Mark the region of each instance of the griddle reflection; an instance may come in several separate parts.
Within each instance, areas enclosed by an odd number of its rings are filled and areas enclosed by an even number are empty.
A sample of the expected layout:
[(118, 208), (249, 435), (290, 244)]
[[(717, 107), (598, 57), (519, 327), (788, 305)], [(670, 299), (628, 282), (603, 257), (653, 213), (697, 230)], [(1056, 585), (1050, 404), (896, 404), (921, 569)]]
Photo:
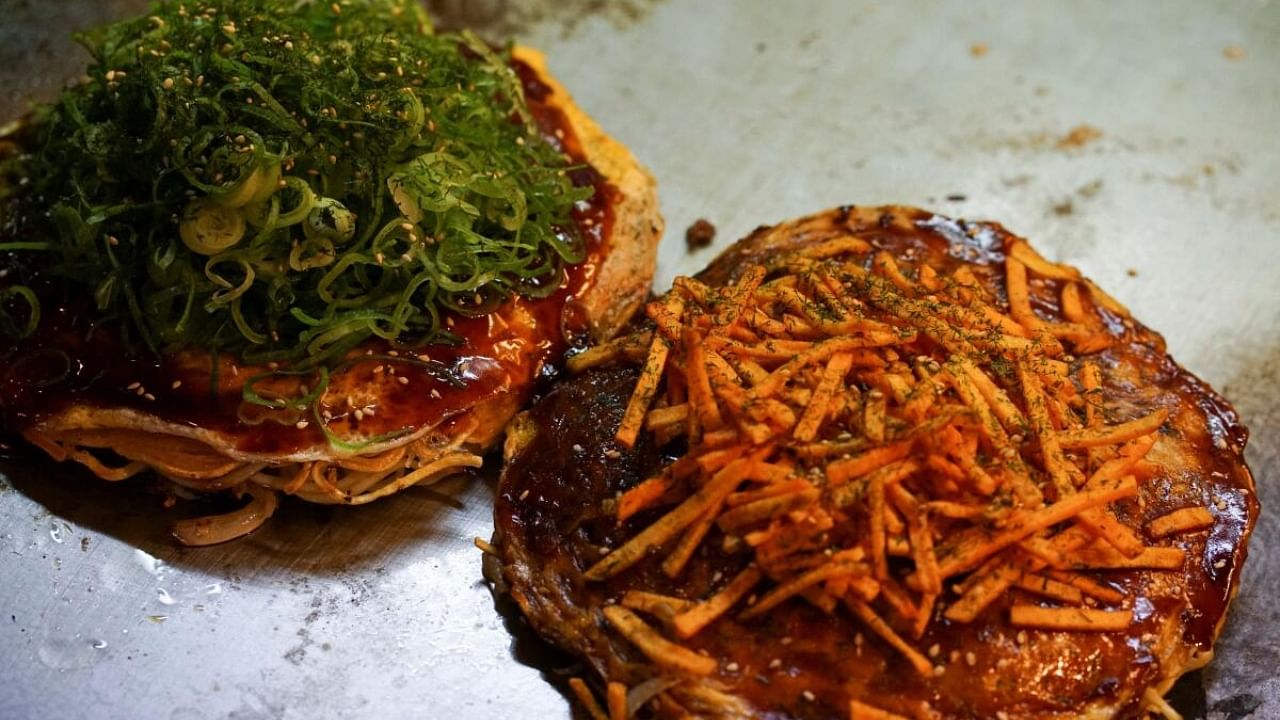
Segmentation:
[[(229, 511), (240, 503), (226, 494), (180, 501), (166, 509), (158, 481), (147, 476), (114, 483), (105, 482), (73, 464), (58, 464), (29, 452), (21, 452), (18, 445), (11, 456), (0, 458), (0, 472), (11, 486), (55, 516), (144, 551), (171, 564), (197, 569), (250, 573), (283, 569), (302, 575), (338, 576), (384, 567), (394, 556), (437, 540), (449, 541), (442, 528), (444, 515), (471, 510), (465, 491), (477, 479), (474, 472), (445, 479), (431, 487), (413, 488), (392, 497), (361, 507), (318, 505), (284, 497), (275, 515), (255, 533), (222, 545), (200, 548), (182, 547), (168, 532), (176, 520)], [(488, 492), (479, 494), (487, 502)]]

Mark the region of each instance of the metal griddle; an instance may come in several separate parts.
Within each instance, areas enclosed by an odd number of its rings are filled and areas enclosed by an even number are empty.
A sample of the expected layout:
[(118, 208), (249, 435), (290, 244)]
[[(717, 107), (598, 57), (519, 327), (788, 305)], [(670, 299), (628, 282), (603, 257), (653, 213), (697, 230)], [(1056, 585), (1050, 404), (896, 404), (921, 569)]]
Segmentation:
[[(998, 220), (1034, 241), (1047, 256), (1077, 264), (1166, 337), (1174, 356), (1233, 400), (1255, 435), (1248, 451), (1264, 506), (1240, 593), (1214, 664), (1178, 687), (1175, 701), (1190, 718), (1280, 718), (1280, 551), (1275, 509), (1280, 503), (1280, 280), (1273, 254), (1280, 241), (1280, 4), (1274, 1), (1121, 3), (869, 2), (524, 2), (444, 0), (433, 8), (449, 23), (463, 22), (540, 47), (583, 106), (655, 171), (669, 225), (656, 287), (703, 266), (716, 251), (755, 226), (839, 204), (907, 203), (955, 215)], [(567, 718), (570, 706), (550, 680), (570, 661), (542, 646), (484, 584), (472, 538), (491, 533), (492, 476), (416, 490), (367, 508), (318, 508), (288, 502), (271, 525), (241, 542), (200, 550), (179, 549), (165, 536), (167, 523), (192, 509), (166, 510), (136, 482), (116, 487), (35, 457), (0, 464), (0, 718), (475, 718)], [(0, 117), (16, 117), (30, 95), (47, 97), (84, 65), (68, 31), (140, 10), (142, 0), (0, 0)], [(688, 254), (682, 230), (701, 216), (719, 226), (715, 248)], [(1086, 124), (1102, 136), (1076, 145), (1062, 139)]]

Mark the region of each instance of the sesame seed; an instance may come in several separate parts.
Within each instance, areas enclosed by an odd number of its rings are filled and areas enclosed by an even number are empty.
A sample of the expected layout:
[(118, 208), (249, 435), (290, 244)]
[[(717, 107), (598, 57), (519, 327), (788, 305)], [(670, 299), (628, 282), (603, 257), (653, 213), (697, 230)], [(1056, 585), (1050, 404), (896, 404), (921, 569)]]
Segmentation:
[(580, 453), (584, 451), (584, 447), (580, 444), (576, 443), (572, 446), (572, 450), (576, 453)]
[(142, 396), (149, 401), (155, 401), (156, 399), (155, 395), (151, 393), (146, 393)]
[(1218, 559), (1214, 564), (1214, 569), (1221, 569), (1225, 567), (1227, 563), (1225, 559)]
[(440, 399), (442, 396), (440, 392), (434, 388), (430, 390), (430, 397), (434, 399)]
[(309, 424), (307, 420), (300, 420), (294, 425), (298, 429), (303, 429), (307, 428)]
[(361, 409), (356, 409), (354, 412), (354, 416), (357, 421), (363, 420), (365, 412)]
[(398, 380), (400, 384), (405, 385), (409, 384), (409, 378), (402, 376), (398, 378)]
[(1019, 631), (1016, 637), (1017, 642), (1020, 644), (1025, 644), (1027, 641), (1027, 633), (1024, 631)]
[(802, 696), (806, 701), (810, 702), (814, 702), (816, 698), (814, 694), (810, 690), (806, 690), (802, 692)]
[(180, 380), (176, 380), (178, 381), (174, 381), (171, 385), (171, 389), (175, 390), (181, 387), (182, 385), (182, 381)]
[(782, 661), (778, 658), (774, 658), (769, 662), (768, 667), (770, 669), (779, 669), (782, 665)]
[(784, 636), (780, 641), (783, 646), (790, 645), (794, 640), (789, 636)]
[(939, 677), (945, 674), (946, 670), (945, 666), (941, 665), (936, 665), (933, 670), (933, 674), (938, 677)]
[(957, 650), (953, 650), (949, 656), (950, 661), (954, 663), (959, 661), (960, 657), (960, 652)]
[(971, 652), (967, 652), (965, 655), (965, 661), (967, 665), (971, 667), (975, 666), (977, 661), (975, 653)]
[(525, 489), (519, 496), (519, 500), (523, 501), (527, 498), (530, 492), (530, 490), (529, 489)]
[(937, 658), (941, 651), (940, 645), (935, 643), (928, 648), (928, 653), (929, 657), (933, 658)]
[(731, 663), (726, 664), (725, 669), (728, 672), (735, 673), (739, 671), (740, 667), (738, 663), (734, 662), (729, 662)]
[(621, 458), (622, 454), (618, 450), (614, 449), (610, 449), (605, 451), (605, 456), (609, 458), (615, 460)]
[(142, 386), (140, 382), (134, 382), (129, 384), (126, 389), (131, 390), (135, 390)]

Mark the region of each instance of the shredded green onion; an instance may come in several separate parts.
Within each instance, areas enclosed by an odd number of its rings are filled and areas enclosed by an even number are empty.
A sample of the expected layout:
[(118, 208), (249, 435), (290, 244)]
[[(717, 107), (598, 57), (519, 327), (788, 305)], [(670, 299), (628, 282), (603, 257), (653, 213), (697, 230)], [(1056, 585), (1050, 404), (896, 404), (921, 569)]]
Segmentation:
[[(40, 318), (40, 305), (34, 292), (25, 286), (19, 285), (0, 289), (0, 329), (12, 335), (19, 337), (26, 337), (32, 335), (38, 327)], [(26, 305), (25, 320), (20, 313), (16, 315), (8, 309), (14, 299), (21, 301)]]
[[(529, 111), (507, 49), (496, 51), (469, 34), (436, 34), (415, 0), (347, 0), (282, 4), (268, 0), (159, 1), (145, 17), (102, 27), (77, 36), (94, 57), (86, 80), (33, 114), (34, 135), (18, 173), (29, 180), (24, 196), (47, 212), (46, 242), (6, 242), (0, 252), (33, 254), (30, 262), (91, 291), (103, 316), (123, 319), (126, 333), (163, 352), (194, 346), (299, 368), (336, 367), (355, 346), (376, 337), (407, 345), (453, 341), (442, 322), (445, 313), (484, 314), (514, 293), (536, 297), (556, 290), (568, 266), (581, 261), (586, 252), (572, 219), (573, 207), (594, 191), (573, 184), (565, 155), (544, 139)], [(32, 332), (40, 317), (35, 295), (19, 284), (0, 293), (0, 321), (10, 333)]]

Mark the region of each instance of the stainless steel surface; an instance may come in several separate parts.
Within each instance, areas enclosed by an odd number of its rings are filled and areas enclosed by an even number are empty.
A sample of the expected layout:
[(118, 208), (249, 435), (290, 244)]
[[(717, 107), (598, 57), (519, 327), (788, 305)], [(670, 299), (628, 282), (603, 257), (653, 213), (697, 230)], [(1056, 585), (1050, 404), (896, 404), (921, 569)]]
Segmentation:
[[(686, 254), (682, 230), (699, 216), (716, 222), (720, 248), (754, 226), (842, 203), (910, 203), (952, 214), (998, 219), (1053, 257), (1077, 264), (1167, 337), (1173, 355), (1232, 399), (1254, 432), (1249, 454), (1265, 507), (1239, 597), (1213, 666), (1178, 695), (1190, 718), (1279, 718), (1280, 539), (1272, 510), (1280, 503), (1280, 293), (1274, 255), (1280, 241), (1280, 3), (1263, 1), (1138, 3), (854, 2), (522, 2), (443, 0), (436, 8), (541, 47), (580, 102), (658, 175), (669, 226), (657, 285), (704, 265), (716, 250)], [(298, 718), (339, 717), (564, 718), (569, 704), (540, 674), (555, 658), (527, 663), (537, 644), (513, 639), (482, 580), (472, 536), (490, 534), (492, 481), (458, 482), (358, 509), (287, 506), (267, 528), (240, 542), (202, 550), (178, 550), (163, 532), (173, 514), (138, 487), (113, 487), (43, 461), (17, 461), (0, 468), (0, 612), (0, 718)], [(79, 71), (64, 34), (73, 27), (140, 6), (138, 1), (0, 1), (0, 114), (14, 115), (25, 93), (50, 90)], [(1078, 147), (1059, 142), (1080, 125), (1102, 134)]]

